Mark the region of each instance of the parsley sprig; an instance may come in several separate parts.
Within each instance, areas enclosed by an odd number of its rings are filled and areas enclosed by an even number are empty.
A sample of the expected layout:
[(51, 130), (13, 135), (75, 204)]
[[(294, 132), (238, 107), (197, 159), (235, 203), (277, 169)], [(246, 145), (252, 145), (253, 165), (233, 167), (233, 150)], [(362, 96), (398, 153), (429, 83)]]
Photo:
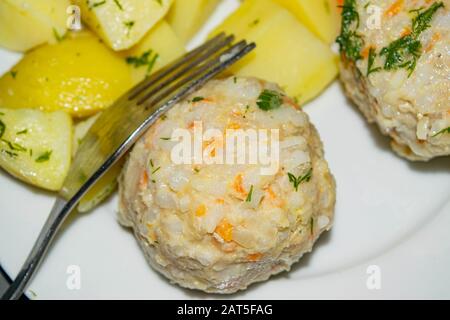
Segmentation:
[(288, 173), (289, 180), (293, 185), (296, 191), (298, 191), (298, 187), (301, 186), (299, 185), (305, 182), (309, 182), (311, 180), (312, 176), (313, 169), (311, 168), (303, 175), (301, 175), (297, 177), (293, 174), (292, 173)]
[(441, 130), (432, 136), (432, 137), (436, 137), (443, 134), (450, 134), (450, 127), (446, 127), (448, 128), (445, 128)]
[(128, 64), (132, 65), (136, 68), (139, 68), (143, 66), (147, 66), (147, 75), (149, 75), (152, 71), (159, 57), (159, 54), (150, 49), (150, 50), (146, 51), (139, 57), (131, 56), (126, 58), (127, 65)]
[(359, 26), (360, 22), (359, 14), (356, 8), (356, 0), (345, 0), (343, 5), (341, 6), (342, 12), (341, 33), (336, 40), (340, 47), (340, 52), (346, 56), (349, 60), (356, 61), (362, 58), (361, 54), (361, 50), (364, 44), (364, 41), (361, 35), (356, 31)]
[(260, 95), (257, 100), (257, 104), (259, 108), (265, 111), (267, 111), (279, 108), (282, 105), (283, 101), (281, 94), (275, 91), (265, 89)]
[(409, 71), (409, 76), (413, 72), (422, 53), (421, 51), (422, 47), (419, 37), (423, 32), (431, 26), (430, 23), (434, 15), (439, 8), (443, 8), (444, 4), (441, 2), (435, 2), (427, 9), (423, 8), (411, 11), (417, 14), (412, 21), (412, 30), (410, 34), (405, 35), (394, 41), (386, 47), (382, 48), (379, 55), (385, 57), (384, 69), (388, 70), (405, 69)]

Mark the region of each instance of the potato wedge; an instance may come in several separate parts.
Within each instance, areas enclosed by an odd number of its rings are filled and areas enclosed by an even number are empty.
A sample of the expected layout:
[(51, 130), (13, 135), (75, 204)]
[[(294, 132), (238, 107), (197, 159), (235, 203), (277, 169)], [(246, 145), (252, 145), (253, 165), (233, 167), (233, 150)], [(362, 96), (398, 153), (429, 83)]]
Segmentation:
[(188, 1), (184, 0), (175, 0), (167, 16), (167, 20), (174, 30), (177, 35), (185, 44), (191, 40), (195, 33), (199, 30), (219, 4), (219, 0), (192, 0)]
[(87, 212), (92, 210), (105, 200), (116, 190), (118, 182), (117, 178), (120, 174), (123, 164), (124, 160), (121, 160), (112, 167), (88, 192), (80, 201), (78, 208), (78, 212)]
[(114, 50), (122, 50), (130, 48), (141, 40), (145, 35), (157, 22), (163, 18), (168, 11), (171, 5), (173, 0), (109, 0), (105, 1), (97, 0), (73, 0), (74, 4), (80, 6), (83, 21), (88, 25)]
[(0, 46), (17, 51), (26, 51), (36, 46), (47, 42), (54, 43), (56, 39), (63, 36), (66, 32), (66, 22), (68, 18), (66, 11), (70, 4), (70, 0), (2, 0), (0, 3)]
[(338, 72), (337, 63), (338, 57), (333, 54), (329, 46), (317, 38), (288, 11), (271, 0), (246, 0), (237, 11), (224, 21), (212, 34), (213, 35), (223, 31), (234, 34), (239, 38), (243, 38), (256, 42), (257, 48), (250, 54), (231, 68), (232, 72), (242, 76), (253, 76), (279, 83), (287, 92), (291, 96), (296, 97), (301, 104), (305, 103), (320, 94), (324, 89), (336, 76)]
[(72, 134), (72, 119), (67, 113), (60, 111), (49, 113), (31, 109), (2, 109), (0, 111), (0, 166), (12, 175), (25, 182), (48, 190), (56, 191), (61, 188), (71, 163)]
[[(78, 212), (87, 212), (92, 210), (108, 197), (112, 193), (114, 192), (117, 186), (117, 178), (119, 175), (123, 164), (123, 160), (121, 160), (110, 169), (89, 191), (81, 200), (78, 206)], [(74, 125), (73, 150), (73, 156), (75, 156), (77, 150), (82, 140), (96, 120), (97, 120), (100, 113)]]
[(322, 40), (327, 43), (333, 43), (338, 35), (340, 28), (340, 14), (338, 10), (338, 0), (276, 0), (274, 1), (283, 6), (291, 12), (311, 31)]
[(76, 117), (86, 117), (110, 106), (117, 98), (131, 87), (132, 83), (130, 69), (123, 58), (111, 51), (90, 32), (81, 32), (72, 35), (54, 45), (47, 45), (39, 47), (25, 55), (23, 59), (7, 73), (0, 78), (0, 107), (15, 108), (37, 108), (44, 111), (63, 110)]
[(145, 77), (161, 68), (171, 62), (185, 53), (184, 45), (167, 22), (162, 20), (153, 28), (145, 36), (139, 43), (131, 49), (123, 52), (121, 54), (128, 63), (132, 69), (132, 77), (135, 84), (143, 80)]

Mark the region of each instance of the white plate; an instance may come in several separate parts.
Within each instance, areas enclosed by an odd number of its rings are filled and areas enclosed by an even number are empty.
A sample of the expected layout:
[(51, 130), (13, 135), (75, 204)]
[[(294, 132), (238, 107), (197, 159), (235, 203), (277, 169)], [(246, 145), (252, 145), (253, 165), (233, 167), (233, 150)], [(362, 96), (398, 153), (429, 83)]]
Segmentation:
[[(255, 285), (231, 298), (265, 299), (356, 298), (450, 298), (450, 158), (443, 158), (427, 163), (410, 163), (394, 155), (389, 148), (387, 140), (372, 126), (367, 125), (360, 113), (346, 100), (337, 81), (319, 98), (304, 108), (318, 128), (325, 145), (326, 157), (337, 180), (338, 196), (334, 229), (319, 240), (312, 254), (308, 254), (289, 272), (275, 277), (266, 283)], [(172, 285), (149, 267), (131, 233), (119, 226), (116, 220), (117, 197), (113, 197), (110, 201), (89, 214), (74, 214), (64, 226), (28, 292), (28, 297), (42, 299), (120, 298), (129, 299), (176, 299), (213, 297)], [(39, 232), (52, 205), (52, 195), (26, 186), (1, 171), (0, 178), (0, 262), (9, 275), (15, 277)], [(237, 0), (225, 0), (195, 41), (199, 43), (207, 32), (237, 6)], [(68, 290), (68, 266), (79, 266), (81, 273), (81, 289)], [(0, 50), (0, 72), (5, 72), (19, 59), (17, 55)], [(374, 289), (369, 283), (381, 283), (381, 289)], [(371, 277), (367, 272), (369, 266), (376, 266)]]

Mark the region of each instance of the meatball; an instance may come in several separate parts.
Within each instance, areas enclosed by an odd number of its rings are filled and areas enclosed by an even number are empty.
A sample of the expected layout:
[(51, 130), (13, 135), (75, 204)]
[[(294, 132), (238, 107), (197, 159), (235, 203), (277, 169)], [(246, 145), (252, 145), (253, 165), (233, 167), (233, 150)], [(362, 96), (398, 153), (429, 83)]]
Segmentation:
[[(347, 17), (344, 21), (343, 36), (341, 43), (342, 58), (341, 65), (341, 76), (346, 92), (359, 108), (370, 123), (376, 123), (384, 135), (390, 136), (392, 148), (400, 155), (412, 161), (427, 161), (436, 157), (450, 155), (450, 102), (449, 98), (450, 88), (450, 1), (431, 1), (427, 0), (399, 1), (373, 0), (367, 5), (367, 1), (346, 0), (347, 10)], [(361, 49), (359, 58), (350, 51), (351, 47), (358, 48), (358, 42)], [(381, 14), (378, 27), (375, 23), (374, 16), (377, 12)], [(355, 14), (352, 22), (351, 9), (359, 15), (359, 20)], [(371, 5), (377, 10), (370, 10)]]
[[(319, 136), (305, 113), (275, 85), (257, 79), (232, 77), (211, 81), (200, 90), (175, 106), (140, 139), (130, 154), (119, 181), (120, 206), (118, 219), (124, 226), (131, 227), (150, 265), (173, 282), (185, 287), (212, 293), (230, 294), (246, 288), (252, 283), (266, 280), (272, 275), (288, 269), (305, 253), (309, 251), (322, 232), (331, 228), (335, 201), (335, 183), (325, 160)], [(199, 127), (200, 122), (205, 130), (213, 128), (225, 135), (229, 130), (278, 129), (279, 155), (274, 172), (263, 172), (264, 163), (201, 163), (194, 161), (190, 164), (173, 162), (172, 151), (179, 141), (174, 141), (172, 134), (179, 128), (191, 133)], [(208, 140), (201, 143), (207, 154), (218, 152), (221, 145)], [(270, 108), (261, 104), (265, 94), (266, 102), (273, 103)]]

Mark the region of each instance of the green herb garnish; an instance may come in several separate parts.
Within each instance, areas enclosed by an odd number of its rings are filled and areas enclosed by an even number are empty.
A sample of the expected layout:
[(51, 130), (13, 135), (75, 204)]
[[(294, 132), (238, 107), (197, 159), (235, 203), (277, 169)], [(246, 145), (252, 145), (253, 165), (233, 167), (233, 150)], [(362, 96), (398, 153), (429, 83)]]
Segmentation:
[(18, 156), (18, 154), (7, 150), (2, 149), (1, 152), (6, 154), (12, 158), (14, 158)]
[(151, 174), (154, 174), (162, 168), (160, 167), (156, 168), (155, 170), (153, 170)]
[(168, 141), (172, 139), (169, 137), (161, 137), (160, 140)]
[(249, 26), (251, 27), (254, 26), (258, 25), (260, 23), (260, 19), (255, 19), (255, 20), (251, 22)]
[(192, 100), (193, 103), (203, 101), (204, 99), (204, 97), (198, 96), (199, 97), (194, 97)]
[(418, 60), (420, 58), (421, 54), (422, 45), (418, 38), (421, 34), (423, 32), (430, 27), (430, 23), (433, 16), (438, 9), (444, 6), (442, 2), (432, 4), (429, 8), (425, 10), (422, 8), (412, 11), (418, 15), (412, 20), (412, 32), (396, 40), (380, 51), (380, 56), (386, 56), (384, 67), (385, 70), (394, 70), (403, 68), (409, 71), (409, 75), (411, 75), (415, 68)]
[(114, 0), (114, 2), (121, 11), (123, 11), (123, 8), (120, 2), (118, 1), (120, 0)]
[(53, 34), (57, 42), (62, 42), (60, 41), (64, 40), (65, 36), (63, 35), (62, 37), (55, 28), (51, 29), (53, 30)]
[(250, 190), (245, 201), (246, 202), (250, 202), (252, 201), (253, 185), (251, 185)]
[(307, 172), (307, 173), (298, 177), (295, 177), (295, 175), (291, 173), (288, 173), (289, 180), (293, 185), (296, 191), (298, 191), (298, 189), (299, 185), (305, 182), (309, 182), (310, 181), (312, 177), (312, 173), (313, 169), (311, 167)]
[(450, 134), (450, 127), (446, 127), (448, 128), (445, 128), (441, 130), (432, 136), (432, 137), (436, 137), (443, 134)]
[(27, 134), (28, 133), (28, 129), (24, 129), (24, 130), (19, 131), (15, 134), (18, 135)]
[(127, 35), (129, 35), (133, 26), (135, 25), (135, 21), (126, 21), (123, 23), (126, 28), (128, 29), (127, 31)]
[(361, 54), (361, 50), (364, 44), (364, 41), (361, 35), (357, 33), (357, 29), (360, 23), (360, 19), (359, 14), (356, 9), (356, 0), (345, 0), (342, 8), (342, 12), (341, 33), (336, 40), (340, 47), (340, 52), (346, 56), (349, 60), (356, 61), (362, 58)]
[(2, 137), (6, 129), (6, 126), (3, 121), (0, 120), (0, 138)]
[(1, 139), (2, 142), (8, 145), (9, 148), (13, 151), (21, 151), (19, 152), (27, 151), (27, 149), (19, 144), (9, 141), (5, 139)]
[(10, 71), (10, 74), (14, 80), (16, 77), (18, 72), (16, 71)]
[(156, 62), (159, 57), (159, 54), (150, 49), (150, 50), (146, 51), (139, 57), (135, 57), (131, 56), (126, 58), (127, 65), (128, 64), (130, 64), (137, 68), (144, 66), (147, 66), (147, 74), (150, 74)]
[(52, 154), (52, 150), (48, 151), (47, 151), (43, 153), (35, 159), (35, 162), (40, 163), (44, 162), (49, 161)]
[(368, 76), (372, 73), (380, 71), (383, 68), (379, 67), (373, 67), (374, 65), (377, 54), (375, 48), (371, 47), (369, 50), (368, 64), (367, 75)]
[(413, 19), (412, 28), (412, 32), (417, 36), (430, 27), (431, 27), (430, 23), (434, 15), (439, 8), (443, 8), (444, 6), (443, 2), (436, 2), (438, 3), (433, 3), (427, 10), (423, 11), (423, 8), (416, 10), (417, 16)]
[(281, 96), (278, 92), (266, 89), (262, 92), (258, 98), (257, 103), (258, 107), (263, 110), (267, 111), (279, 108), (282, 105), (283, 101)]
[(98, 2), (92, 4), (90, 7), (90, 9), (98, 7), (104, 5), (106, 2), (106, 0)]
[(409, 34), (398, 39), (393, 42), (388, 46), (383, 48), (380, 52), (380, 56), (385, 56), (386, 58), (384, 66), (384, 70), (395, 70), (400, 68), (404, 68), (408, 70), (410, 75), (414, 70), (416, 65), (419, 58), (421, 54), (421, 50), (422, 46), (419, 40), (416, 39), (413, 34)]

